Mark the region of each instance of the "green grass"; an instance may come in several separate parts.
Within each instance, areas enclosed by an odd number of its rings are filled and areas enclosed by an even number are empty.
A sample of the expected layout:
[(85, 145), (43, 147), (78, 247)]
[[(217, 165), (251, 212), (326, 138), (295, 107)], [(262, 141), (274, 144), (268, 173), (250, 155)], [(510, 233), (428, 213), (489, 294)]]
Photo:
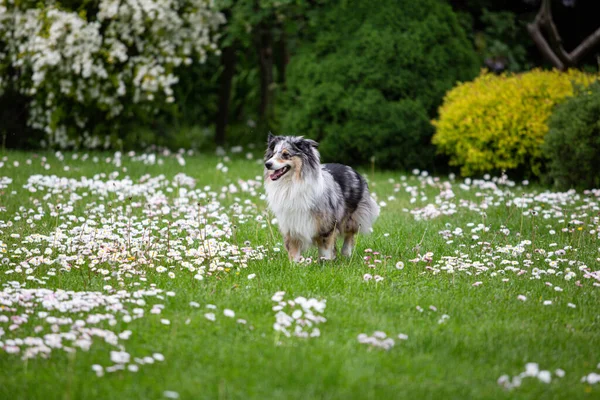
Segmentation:
[[(598, 196), (580, 194), (549, 201), (536, 197), (544, 188), (500, 186), (499, 191), (472, 187), (465, 192), (456, 181), (451, 185), (456, 196), (447, 203), (492, 201), (484, 214), (459, 206), (455, 214), (418, 222), (408, 211), (433, 203), (440, 190), (422, 178), (394, 173), (364, 171), (373, 192), (386, 204), (371, 236), (360, 236), (353, 258), (299, 266), (288, 262), (278, 231), (267, 222), (265, 201), (248, 193), (225, 193), (219, 208), (236, 226), (229, 242), (237, 245), (264, 246), (266, 258), (207, 275), (200, 281), (163, 250), (152, 261), (155, 266), (166, 266), (177, 275), (172, 279), (150, 267), (136, 266), (139, 275), (121, 276), (124, 290), (132, 291), (153, 285), (176, 296), (149, 300), (144, 318), (100, 327), (118, 332), (129, 329), (133, 335), (122, 343), (133, 358), (162, 352), (166, 361), (141, 366), (138, 372), (119, 371), (96, 377), (92, 364), (111, 365), (109, 352), (116, 348), (95, 337), (89, 351), (66, 352), (55, 348), (48, 359), (36, 358), (23, 361), (19, 355), (0, 351), (0, 399), (161, 399), (166, 391), (176, 391), (182, 399), (215, 398), (356, 399), (405, 398), (417, 399), (480, 398), (599, 398), (600, 388), (580, 382), (581, 377), (597, 370), (600, 344), (599, 288), (578, 269), (581, 264), (598, 271), (599, 246)], [(186, 166), (180, 166), (173, 156), (163, 157), (164, 165), (146, 165), (124, 156), (121, 169), (104, 160), (109, 154), (90, 154), (88, 161), (74, 160), (69, 153), (62, 162), (52, 154), (7, 153), (0, 174), (13, 180), (0, 194), (0, 239), (6, 244), (0, 284), (15, 280), (28, 287), (103, 292), (106, 284), (119, 289), (117, 272), (125, 260), (109, 260), (96, 266), (111, 271), (106, 277), (92, 267), (84, 254), (82, 264), (65, 271), (57, 263), (6, 274), (28, 258), (14, 250), (54, 248), (53, 259), (64, 242), (21, 243), (29, 234), (53, 235), (58, 229), (64, 232), (78, 224), (69, 216), (88, 216), (103, 205), (105, 211), (96, 213), (97, 228), (121, 223), (121, 237), (106, 240), (104, 245), (127, 252), (128, 223), (146, 219), (171, 232), (153, 230), (148, 241), (175, 248), (179, 244), (198, 248), (198, 239), (186, 242), (189, 232), (168, 224), (190, 216), (173, 214), (177, 190), (157, 189), (166, 201), (154, 209), (143, 196), (121, 197), (111, 191), (101, 196), (85, 188), (74, 191), (83, 197), (74, 197), (69, 189), (30, 192), (22, 186), (36, 173), (77, 179), (120, 171), (117, 181), (129, 175), (135, 183), (146, 174), (155, 177), (163, 173), (168, 181), (181, 172), (196, 179), (198, 194), (206, 185), (219, 194), (224, 186), (261, 175), (261, 164), (232, 154), (225, 174), (215, 168), (221, 158), (206, 155), (186, 156)], [(273, 293), (284, 290), (287, 298), (313, 297), (327, 301), (320, 337), (306, 339), (280, 336), (274, 330)], [(501, 374), (518, 375), (530, 361), (553, 373), (550, 385), (525, 377), (521, 386), (508, 391), (496, 383)], [(470, 260), (496, 264), (485, 271), (434, 272), (443, 256), (454, 256), (464, 252)], [(47, 334), (50, 328), (33, 313), (19, 329), (9, 332), (9, 323), (0, 323), (5, 332), (0, 340)], [(358, 343), (357, 335), (380, 330), (395, 338), (400, 332), (410, 336), (387, 351)], [(548, 270), (548, 252), (568, 246), (555, 271), (573, 270), (577, 275), (568, 281), (559, 273), (534, 279), (533, 268)], [(499, 246), (518, 245), (523, 239), (532, 241), (521, 255), (496, 252)], [(380, 253), (381, 262), (372, 270), (363, 259), (367, 248)], [(438, 232), (462, 227), (465, 234), (449, 243)], [(472, 239), (469, 224), (483, 223), (490, 231), (476, 233), (480, 239)], [(250, 217), (242, 224), (231, 205), (239, 202)], [(415, 203), (403, 186), (396, 194), (393, 187), (405, 183), (418, 189)], [(503, 260), (517, 261), (524, 274), (504, 270)], [(142, 213), (149, 207), (156, 211), (167, 204), (172, 210), (161, 216)], [(433, 261), (413, 263), (408, 260), (433, 251)], [(14, 311), (6, 304), (0, 314), (8, 316), (25, 313), (23, 306)], [(515, 197), (531, 199), (524, 210), (514, 206)], [(383, 276), (383, 282), (363, 281), (365, 273)], [(148, 312), (154, 303), (165, 304), (160, 316)], [(63, 252), (78, 255), (77, 246), (72, 243)], [(222, 316), (225, 308), (235, 310), (236, 318)], [(209, 311), (217, 313), (215, 323), (203, 317)], [(567, 372), (563, 379), (553, 375), (558, 367)], [(41, 156), (47, 157), (50, 170), (41, 167)], [(537, 217), (521, 213), (538, 207)], [(451, 316), (444, 324), (437, 323), (443, 313)], [(138, 256), (152, 258), (146, 250), (139, 250)], [(44, 332), (34, 333), (35, 325), (44, 325)], [(403, 271), (394, 267), (399, 260), (405, 263)], [(543, 218), (544, 210), (553, 210), (551, 218)], [(205, 304), (215, 304), (218, 310), (206, 310)], [(247, 319), (247, 325), (237, 324), (235, 318)], [(200, 308), (190, 307), (189, 301), (199, 302)], [(84, 320), (87, 313), (69, 316)], [(170, 325), (160, 324), (161, 317), (170, 320)], [(504, 226), (511, 232), (507, 235), (499, 231)], [(556, 292), (547, 282), (564, 290)], [(582, 225), (568, 224), (576, 218)], [(41, 219), (28, 223), (38, 213)], [(30, 275), (42, 281), (27, 280)]]

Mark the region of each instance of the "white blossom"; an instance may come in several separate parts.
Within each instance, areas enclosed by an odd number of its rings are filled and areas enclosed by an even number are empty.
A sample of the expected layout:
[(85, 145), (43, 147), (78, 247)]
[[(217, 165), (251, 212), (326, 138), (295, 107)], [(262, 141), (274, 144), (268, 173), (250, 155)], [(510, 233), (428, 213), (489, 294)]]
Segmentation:
[[(25, 3), (0, 0), (0, 41), (6, 44), (0, 51), (0, 71), (9, 66), (18, 73), (17, 90), (30, 99), (28, 126), (46, 132), (50, 144), (66, 147), (78, 144), (91, 147), (111, 144), (87, 133), (89, 109), (104, 112), (107, 119), (114, 119), (122, 114), (126, 108), (138, 105), (154, 110), (156, 102), (173, 102), (173, 87), (180, 78), (173, 72), (176, 67), (189, 64), (194, 60), (203, 63), (211, 52), (218, 52), (216, 44), (218, 27), (225, 22), (224, 16), (216, 10), (213, 0), (162, 0), (156, 1), (140, 0), (100, 0), (96, 12), (87, 16), (75, 10), (70, 11), (52, 1), (42, 3), (44, 7), (38, 7), (36, 3)], [(81, 139), (80, 144), (69, 138), (67, 127), (76, 128)], [(8, 80), (0, 77), (0, 96)], [(64, 117), (63, 109), (69, 109), (68, 117)]]

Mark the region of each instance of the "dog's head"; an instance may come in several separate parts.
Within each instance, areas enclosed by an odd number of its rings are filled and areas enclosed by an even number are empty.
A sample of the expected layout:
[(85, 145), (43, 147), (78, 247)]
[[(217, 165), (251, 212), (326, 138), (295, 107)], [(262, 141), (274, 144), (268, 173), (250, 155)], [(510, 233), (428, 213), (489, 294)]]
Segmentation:
[(265, 178), (272, 181), (285, 180), (295, 177), (300, 180), (307, 172), (313, 172), (318, 170), (320, 161), (317, 149), (318, 143), (312, 140), (301, 137), (293, 136), (275, 136), (269, 133), (265, 158)]

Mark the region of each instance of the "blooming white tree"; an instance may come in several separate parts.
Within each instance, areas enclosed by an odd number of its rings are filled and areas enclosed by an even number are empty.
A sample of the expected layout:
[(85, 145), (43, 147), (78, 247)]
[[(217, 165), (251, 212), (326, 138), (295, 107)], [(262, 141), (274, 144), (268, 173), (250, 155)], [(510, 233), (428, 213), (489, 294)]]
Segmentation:
[[(64, 4), (51, 1), (41, 3), (30, 1), (0, 0), (0, 97), (8, 85), (30, 99), (28, 124), (47, 133), (49, 144), (61, 147), (78, 145), (94, 147), (100, 144), (98, 125), (117, 127), (122, 117), (134, 117), (140, 113), (157, 112), (163, 104), (174, 102), (173, 86), (178, 82), (177, 69), (195, 62), (204, 63), (209, 53), (219, 53), (216, 42), (218, 29), (226, 20), (216, 8), (213, 0), (100, 0), (86, 3), (86, 7), (79, 10), (66, 10)], [(104, 130), (105, 139), (110, 131)]]

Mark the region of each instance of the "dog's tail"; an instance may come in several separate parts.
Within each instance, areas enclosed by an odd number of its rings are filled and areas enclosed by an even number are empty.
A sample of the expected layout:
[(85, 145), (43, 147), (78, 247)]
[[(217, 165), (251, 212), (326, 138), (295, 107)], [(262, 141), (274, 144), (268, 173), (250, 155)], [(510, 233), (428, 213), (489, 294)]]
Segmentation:
[(376, 202), (371, 196), (368, 189), (365, 189), (361, 201), (360, 201), (354, 214), (354, 218), (356, 222), (359, 226), (359, 232), (362, 233), (367, 234), (371, 233), (373, 224), (379, 215), (380, 211), (379, 205)]

